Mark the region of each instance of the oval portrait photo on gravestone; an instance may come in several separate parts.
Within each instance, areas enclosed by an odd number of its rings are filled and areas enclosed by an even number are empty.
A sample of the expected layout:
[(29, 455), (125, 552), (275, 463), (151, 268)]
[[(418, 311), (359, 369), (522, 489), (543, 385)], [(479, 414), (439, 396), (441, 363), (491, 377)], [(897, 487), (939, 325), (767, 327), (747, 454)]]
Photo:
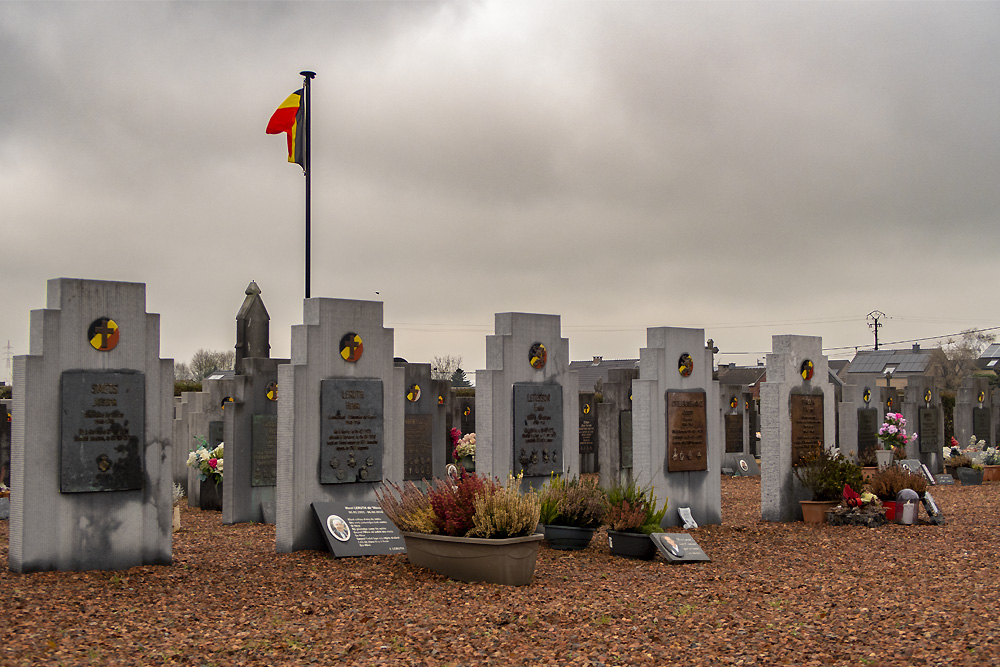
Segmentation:
[(364, 348), (362, 338), (357, 334), (353, 332), (349, 332), (342, 337), (340, 343), (340, 354), (343, 359), (348, 362), (357, 362), (361, 358)]
[(668, 535), (661, 535), (661, 541), (667, 551), (676, 557), (681, 558), (684, 553), (682, 548)]
[(686, 377), (690, 376), (693, 371), (693, 358), (687, 353), (683, 353), (678, 360), (678, 371), (681, 376)]
[(327, 522), (327, 527), (333, 537), (341, 542), (345, 542), (349, 540), (351, 535), (350, 528), (346, 521), (338, 515), (329, 515)]
[(542, 369), (546, 365), (547, 359), (547, 351), (544, 345), (540, 342), (536, 342), (531, 347), (529, 351), (529, 362), (532, 367), (536, 369)]
[(120, 335), (120, 331), (116, 322), (112, 318), (102, 317), (92, 322), (88, 329), (88, 339), (91, 345), (99, 351), (109, 351), (115, 348), (118, 343)]

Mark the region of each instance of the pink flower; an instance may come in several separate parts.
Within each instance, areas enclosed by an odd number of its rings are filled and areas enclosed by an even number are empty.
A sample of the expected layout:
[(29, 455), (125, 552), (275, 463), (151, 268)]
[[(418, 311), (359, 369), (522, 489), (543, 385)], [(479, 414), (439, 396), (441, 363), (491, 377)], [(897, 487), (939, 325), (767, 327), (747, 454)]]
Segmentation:
[(215, 469), (219, 460), (216, 458), (210, 458), (208, 462), (210, 468)]

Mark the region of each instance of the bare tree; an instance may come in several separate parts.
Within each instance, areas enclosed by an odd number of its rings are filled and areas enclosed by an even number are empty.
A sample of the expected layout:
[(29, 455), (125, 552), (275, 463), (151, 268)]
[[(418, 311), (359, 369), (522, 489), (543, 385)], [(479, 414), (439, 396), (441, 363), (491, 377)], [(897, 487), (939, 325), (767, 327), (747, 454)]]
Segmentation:
[(181, 362), (175, 362), (174, 367), (174, 381), (189, 381), (193, 379), (193, 374), (188, 364)]
[(432, 378), (438, 380), (444, 380), (451, 379), (456, 370), (461, 367), (462, 357), (458, 356), (447, 355), (445, 356), (438, 356), (432, 357), (431, 367)]
[(977, 370), (977, 360), (985, 348), (995, 340), (995, 335), (974, 329), (961, 332), (959, 339), (949, 339), (944, 346), (931, 351), (931, 359), (926, 370), (927, 374), (936, 377), (941, 390), (956, 391), (963, 380), (973, 375)]
[(223, 351), (214, 351), (199, 349), (193, 356), (189, 365), (193, 380), (200, 381), (215, 371), (222, 370), (233, 370), (235, 362), (235, 350)]

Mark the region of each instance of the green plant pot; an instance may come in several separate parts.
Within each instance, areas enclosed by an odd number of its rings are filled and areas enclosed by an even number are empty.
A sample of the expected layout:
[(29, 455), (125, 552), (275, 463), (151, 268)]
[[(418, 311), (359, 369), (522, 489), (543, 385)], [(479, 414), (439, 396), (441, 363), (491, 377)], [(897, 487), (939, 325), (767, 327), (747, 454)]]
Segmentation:
[(200, 509), (208, 511), (222, 511), (223, 501), (223, 487), (224, 481), (217, 484), (209, 479), (201, 482), (200, 483), (199, 505)]
[(460, 457), (456, 464), (460, 469), (464, 467), (466, 471), (471, 472), (475, 472), (475, 460), (470, 456), (464, 456)]
[(452, 579), (467, 582), (481, 582), (520, 586), (530, 584), (533, 578), (539, 546), (543, 536), (537, 533), (522, 537), (502, 539), (469, 538), (402, 532), (409, 562), (415, 566), (427, 568)]
[(646, 560), (651, 560), (657, 552), (656, 546), (650, 536), (642, 533), (633, 533), (608, 530), (608, 537), (609, 549), (613, 554), (627, 558)]
[(592, 539), (595, 529), (591, 528), (581, 528), (568, 526), (550, 525), (544, 525), (544, 536), (550, 547), (557, 550), (582, 550), (588, 547)]

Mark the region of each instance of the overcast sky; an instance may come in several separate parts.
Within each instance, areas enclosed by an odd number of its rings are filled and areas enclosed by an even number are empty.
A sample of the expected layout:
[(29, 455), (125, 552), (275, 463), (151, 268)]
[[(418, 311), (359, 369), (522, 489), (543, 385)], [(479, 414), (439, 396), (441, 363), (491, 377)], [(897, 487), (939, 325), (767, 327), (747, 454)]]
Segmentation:
[(1000, 2), (716, 3), (503, 1), (440, 3), (116, 3), (0, 2), (0, 344), (28, 353), (29, 310), (45, 307), (45, 281), (59, 276), (145, 282), (148, 312), (161, 313), (161, 356), (187, 362), (198, 348), (229, 349), (235, 344), (235, 317), (249, 280), (258, 282), (271, 317), (272, 357), (289, 355), (290, 326), (301, 323), (304, 291), (304, 179), (298, 166), (287, 163), (284, 138), (263, 133), (271, 113), (300, 83), (303, 68), (318, 72), (313, 85), (313, 296), (383, 300), (386, 326), (395, 329), (396, 355), (421, 363), (437, 355), (461, 355), (469, 372), (483, 367), (495, 312), (517, 311), (560, 314), (573, 359), (636, 358), (649, 326), (699, 327), (721, 348), (717, 362), (754, 363), (769, 351), (773, 334), (820, 335), (832, 359), (874, 342), (865, 316), (876, 308), (887, 314), (880, 341), (902, 341), (1000, 325), (995, 296), (1000, 202)]

